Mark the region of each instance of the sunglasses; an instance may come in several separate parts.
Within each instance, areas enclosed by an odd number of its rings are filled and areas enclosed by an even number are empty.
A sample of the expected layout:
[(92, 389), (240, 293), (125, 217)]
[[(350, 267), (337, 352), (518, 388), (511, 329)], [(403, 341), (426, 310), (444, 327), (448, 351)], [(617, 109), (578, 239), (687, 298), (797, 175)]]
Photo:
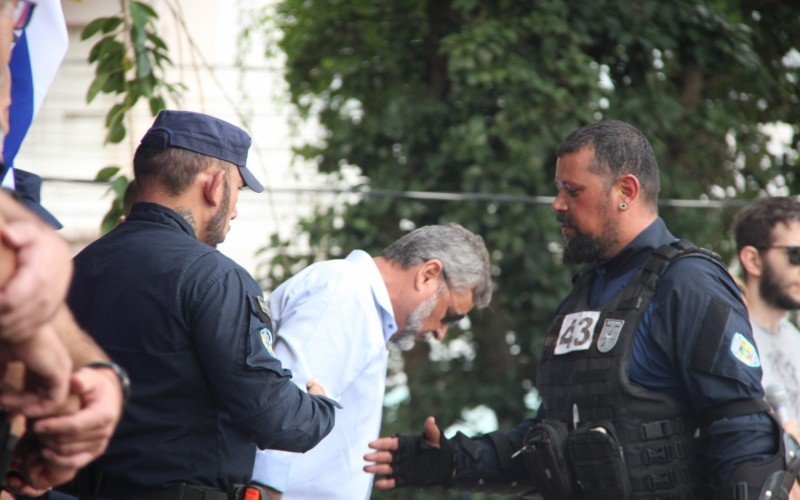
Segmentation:
[[(466, 315), (462, 313), (456, 313), (452, 314), (448, 314), (441, 319), (441, 324), (446, 325), (449, 327), (452, 327), (458, 324)], [(450, 292), (450, 285), (448, 277), (446, 271), (442, 268), (442, 276), (446, 287)], [(448, 307), (448, 313), (451, 311)]]
[(785, 250), (788, 258), (789, 263), (794, 266), (800, 266), (800, 246), (783, 246), (777, 245), (775, 246), (763, 247), (757, 248), (761, 251), (771, 249), (781, 249)]
[(466, 315), (464, 314), (448, 314), (441, 319), (441, 323), (448, 326), (448, 327), (452, 327), (458, 324)]

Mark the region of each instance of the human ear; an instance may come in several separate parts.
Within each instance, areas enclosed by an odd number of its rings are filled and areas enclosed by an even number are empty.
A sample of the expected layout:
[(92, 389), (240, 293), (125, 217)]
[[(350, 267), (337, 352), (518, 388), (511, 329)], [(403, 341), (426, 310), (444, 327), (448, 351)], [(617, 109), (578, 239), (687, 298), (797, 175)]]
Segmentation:
[(226, 174), (225, 170), (221, 169), (210, 173), (208, 175), (203, 183), (203, 195), (205, 200), (213, 207), (218, 207), (221, 203), (224, 196), (225, 183), (224, 180)]
[(636, 176), (632, 174), (625, 174), (618, 179), (616, 185), (618, 192), (620, 209), (624, 210), (631, 206), (638, 197), (640, 193), (640, 182)]
[(748, 245), (742, 248), (739, 252), (739, 258), (747, 276), (760, 277), (762, 274), (763, 264), (760, 253), (754, 246)]
[(434, 289), (438, 289), (439, 285), (439, 279), (443, 272), (443, 263), (438, 259), (430, 259), (419, 266), (415, 274), (415, 285), (417, 289), (422, 290), (430, 288)]

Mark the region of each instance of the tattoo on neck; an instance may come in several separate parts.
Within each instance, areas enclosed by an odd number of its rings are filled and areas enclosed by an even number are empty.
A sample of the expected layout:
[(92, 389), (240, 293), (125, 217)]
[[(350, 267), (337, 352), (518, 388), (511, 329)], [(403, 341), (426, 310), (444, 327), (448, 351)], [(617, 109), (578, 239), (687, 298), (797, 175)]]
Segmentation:
[(197, 227), (195, 219), (193, 214), (191, 210), (186, 208), (176, 208), (176, 212), (185, 219), (194, 230), (197, 231)]

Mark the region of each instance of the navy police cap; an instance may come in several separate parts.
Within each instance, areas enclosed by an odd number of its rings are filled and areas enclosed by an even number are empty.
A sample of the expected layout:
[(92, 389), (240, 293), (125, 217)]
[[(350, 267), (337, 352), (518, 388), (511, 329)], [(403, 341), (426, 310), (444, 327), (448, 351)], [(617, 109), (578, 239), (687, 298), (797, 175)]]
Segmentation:
[(41, 203), (40, 195), (42, 183), (41, 177), (30, 172), (14, 168), (15, 195), (20, 202), (44, 221), (55, 229), (61, 229), (63, 226), (54, 215), (47, 210)]
[(246, 166), (247, 156), (251, 143), (251, 138), (244, 130), (223, 120), (201, 113), (172, 110), (161, 110), (153, 124), (141, 140), (141, 145), (163, 149), (174, 147), (185, 149), (204, 155), (220, 159), (237, 165), (245, 185), (255, 192), (261, 192), (265, 189)]

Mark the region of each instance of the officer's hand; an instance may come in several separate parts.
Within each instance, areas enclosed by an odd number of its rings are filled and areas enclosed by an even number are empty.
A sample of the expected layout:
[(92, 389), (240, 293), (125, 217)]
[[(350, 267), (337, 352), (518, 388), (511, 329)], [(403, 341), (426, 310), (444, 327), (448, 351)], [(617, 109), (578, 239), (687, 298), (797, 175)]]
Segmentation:
[(14, 475), (9, 474), (6, 478), (5, 487), (8, 492), (9, 497), (0, 496), (0, 500), (5, 500), (9, 498), (13, 500), (19, 496), (22, 496), (28, 498), (39, 498), (50, 490), (50, 488), (35, 488), (26, 483), (22, 476), (14, 474)]
[(62, 238), (49, 228), (38, 222), (20, 220), (6, 223), (0, 232), (1, 241), (15, 250), (17, 262), (15, 271), (4, 288), (0, 290), (0, 339), (14, 343), (19, 342), (32, 336), (37, 329), (50, 319), (64, 300), (71, 276), (72, 266), (68, 247)]
[(790, 419), (789, 421), (783, 424), (783, 428), (785, 432), (789, 433), (794, 439), (800, 442), (800, 421), (797, 419)]
[(324, 389), (319, 382), (314, 379), (309, 379), (306, 384), (308, 394), (311, 394), (321, 396), (327, 396)]
[[(397, 463), (394, 455), (400, 447), (400, 437), (384, 437), (371, 441), (368, 446), (376, 451), (368, 454), (364, 456), (364, 460), (374, 464), (365, 466), (363, 470), (368, 473), (386, 476), (393, 476), (395, 472), (392, 465)], [(423, 436), (425, 441), (425, 445), (430, 448), (440, 448), (443, 441), (441, 431), (437, 425), (434, 417), (430, 416), (425, 419)], [(374, 483), (375, 487), (381, 489), (392, 489), (399, 485), (394, 477), (376, 479)]]
[(66, 400), (69, 387), (69, 378), (72, 371), (72, 362), (68, 351), (50, 323), (38, 328), (37, 333), (25, 341), (6, 345), (7, 355), (13, 360), (21, 361), (25, 368), (21, 387), (3, 387), (0, 393), (0, 405), (12, 413), (20, 413), (32, 417), (54, 413)]
[(85, 466), (104, 452), (111, 438), (122, 413), (123, 395), (118, 378), (110, 368), (89, 368), (83, 367), (73, 375), (71, 381), (71, 394), (76, 395), (80, 405), (77, 411), (70, 414), (39, 419), (33, 425), (31, 431), (43, 446), (41, 453), (43, 457), (49, 464), (65, 468), (79, 468)]
[(6, 476), (6, 488), (14, 493), (34, 496), (49, 488), (62, 484), (72, 479), (76, 475), (78, 468), (61, 466), (48, 460), (43, 456), (41, 444), (35, 436), (28, 432), (21, 438), (14, 451), (14, 457), (10, 468), (15, 472)]

